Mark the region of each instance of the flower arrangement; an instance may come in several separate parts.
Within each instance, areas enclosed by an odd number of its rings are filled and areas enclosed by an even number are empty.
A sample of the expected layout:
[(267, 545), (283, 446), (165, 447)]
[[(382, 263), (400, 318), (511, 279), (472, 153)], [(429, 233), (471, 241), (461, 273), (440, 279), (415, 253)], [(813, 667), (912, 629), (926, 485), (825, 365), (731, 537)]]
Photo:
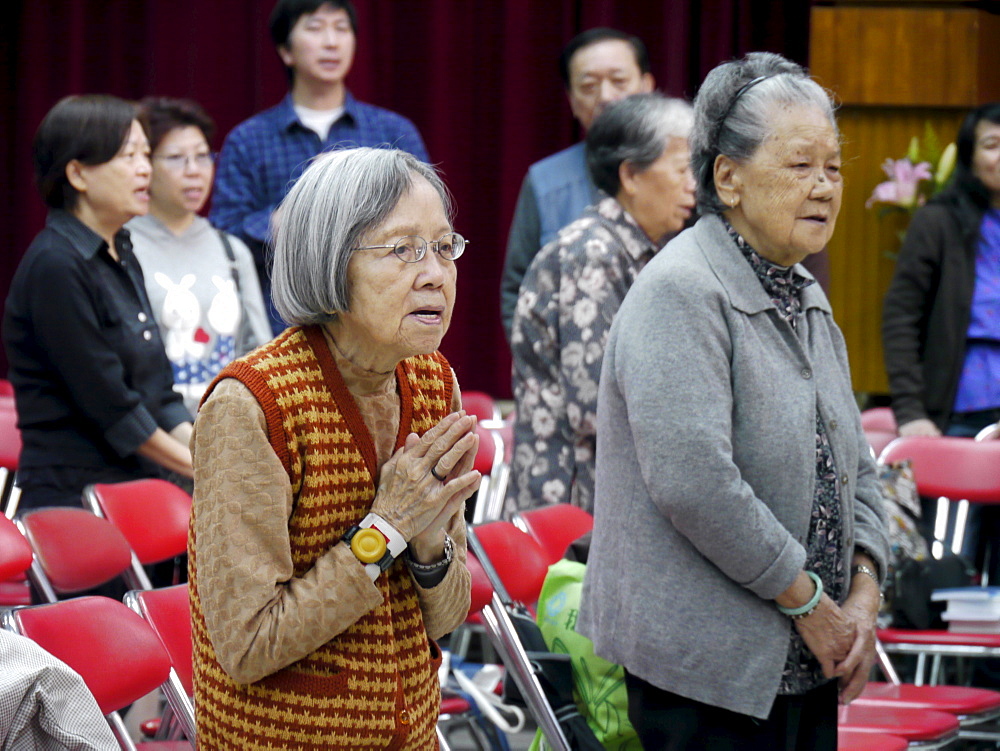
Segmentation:
[(889, 213), (902, 212), (911, 215), (945, 187), (954, 170), (957, 149), (955, 143), (951, 143), (942, 149), (935, 131), (928, 122), (925, 129), (924, 143), (915, 135), (911, 140), (906, 156), (900, 160), (886, 159), (882, 167), (889, 179), (877, 185), (866, 203), (866, 208), (879, 207), (881, 216)]

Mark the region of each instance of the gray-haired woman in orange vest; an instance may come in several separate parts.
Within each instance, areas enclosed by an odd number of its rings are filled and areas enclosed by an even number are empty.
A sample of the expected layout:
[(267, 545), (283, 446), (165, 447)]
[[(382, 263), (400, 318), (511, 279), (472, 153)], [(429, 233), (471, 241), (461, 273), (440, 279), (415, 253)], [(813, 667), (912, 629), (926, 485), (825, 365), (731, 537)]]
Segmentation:
[(446, 190), (433, 170), (404, 151), (356, 148), (323, 155), (305, 172), (278, 210), (273, 292), (278, 311), (293, 325), (270, 343), (226, 367), (209, 389), (196, 422), (193, 444), (195, 482), (190, 558), (198, 742), (201, 749), (298, 747), (427, 749), (436, 746), (435, 727), (440, 705), (435, 639), (453, 630), (467, 615), (470, 597), (463, 510), (481, 477), (472, 467), (478, 444), (473, 417), (465, 415), (452, 369), (437, 349), (453, 315), (457, 261), (466, 241), (453, 231)]

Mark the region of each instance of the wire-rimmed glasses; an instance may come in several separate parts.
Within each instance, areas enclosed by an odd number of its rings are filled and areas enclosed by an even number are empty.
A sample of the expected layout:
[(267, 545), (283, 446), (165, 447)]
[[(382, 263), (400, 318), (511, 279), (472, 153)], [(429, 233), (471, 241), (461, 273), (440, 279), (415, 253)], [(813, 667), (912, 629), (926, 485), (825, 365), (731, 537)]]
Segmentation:
[(185, 170), (189, 163), (193, 163), (198, 169), (206, 169), (212, 166), (216, 159), (216, 154), (212, 152), (201, 152), (193, 154), (175, 154), (163, 156), (157, 156), (153, 158), (162, 162), (169, 169), (176, 172), (181, 172)]
[(425, 257), (429, 245), (435, 250), (442, 259), (453, 261), (462, 255), (468, 242), (463, 236), (455, 232), (448, 232), (435, 241), (429, 242), (418, 236), (404, 236), (392, 244), (364, 246), (359, 246), (356, 250), (377, 249), (392, 249), (393, 254), (402, 261), (408, 263), (418, 263)]

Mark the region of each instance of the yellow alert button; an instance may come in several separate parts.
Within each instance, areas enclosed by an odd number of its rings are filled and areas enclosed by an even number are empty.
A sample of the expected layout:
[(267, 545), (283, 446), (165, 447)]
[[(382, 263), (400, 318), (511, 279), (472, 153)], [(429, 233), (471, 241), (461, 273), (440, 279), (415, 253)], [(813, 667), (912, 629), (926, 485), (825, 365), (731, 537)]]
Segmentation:
[(353, 552), (360, 561), (367, 564), (379, 562), (385, 554), (387, 549), (385, 537), (376, 529), (368, 528), (359, 530), (353, 537), (350, 544)]

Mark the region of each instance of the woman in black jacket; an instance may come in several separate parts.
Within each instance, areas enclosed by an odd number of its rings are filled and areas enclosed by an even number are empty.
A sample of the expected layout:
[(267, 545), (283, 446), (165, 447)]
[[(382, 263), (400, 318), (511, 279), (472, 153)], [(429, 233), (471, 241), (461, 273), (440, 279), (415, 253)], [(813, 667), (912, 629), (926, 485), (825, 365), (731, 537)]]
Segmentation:
[(884, 302), (882, 334), (893, 407), (901, 435), (941, 435), (974, 436), (981, 428), (1000, 420), (1000, 102), (979, 106), (966, 117), (958, 133), (956, 173), (952, 185), (915, 214), (902, 247), (892, 281)]

